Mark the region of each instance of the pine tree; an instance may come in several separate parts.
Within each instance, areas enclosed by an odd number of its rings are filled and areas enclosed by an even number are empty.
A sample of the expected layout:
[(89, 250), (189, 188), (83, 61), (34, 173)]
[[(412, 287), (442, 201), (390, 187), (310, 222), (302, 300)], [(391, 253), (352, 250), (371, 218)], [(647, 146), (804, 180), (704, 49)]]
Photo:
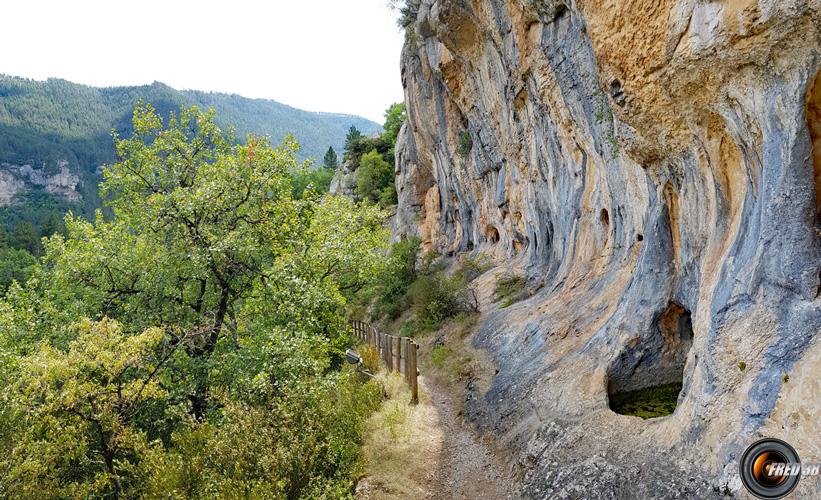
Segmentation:
[(329, 147), (323, 159), (323, 164), (326, 169), (331, 170), (335, 170), (338, 165), (338, 157), (333, 147)]
[(350, 128), (348, 133), (346, 137), (345, 147), (345, 151), (348, 152), (350, 151), (352, 147), (362, 136), (361, 132), (353, 125)]

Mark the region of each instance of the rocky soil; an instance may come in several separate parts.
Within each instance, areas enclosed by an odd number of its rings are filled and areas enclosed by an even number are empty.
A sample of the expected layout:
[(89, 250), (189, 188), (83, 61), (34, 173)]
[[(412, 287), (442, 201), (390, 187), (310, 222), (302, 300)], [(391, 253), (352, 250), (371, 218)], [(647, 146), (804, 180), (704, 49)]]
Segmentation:
[(427, 392), (436, 411), (442, 438), (441, 452), (432, 475), (426, 478), (429, 498), (436, 499), (472, 500), (479, 498), (491, 500), (513, 498), (511, 490), (512, 480), (505, 464), (501, 463), (491, 449), (478, 438), (456, 413), (454, 404), (447, 392), (434, 383), (423, 379), (422, 389)]

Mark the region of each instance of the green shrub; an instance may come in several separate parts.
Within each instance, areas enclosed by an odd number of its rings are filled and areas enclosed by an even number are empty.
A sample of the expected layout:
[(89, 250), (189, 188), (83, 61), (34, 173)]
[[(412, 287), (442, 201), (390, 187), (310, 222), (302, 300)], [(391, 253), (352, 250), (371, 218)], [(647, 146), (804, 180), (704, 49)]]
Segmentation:
[(356, 186), (355, 190), (356, 194), (363, 198), (377, 203), (383, 196), (383, 190), (393, 184), (394, 176), (394, 170), (392, 166), (386, 162), (380, 154), (374, 149), (367, 153), (361, 157), (359, 166), (355, 172), (355, 176)]
[(498, 277), (496, 281), (495, 294), (496, 301), (502, 301), (501, 307), (505, 308), (523, 299), (527, 298), (527, 292), (525, 288), (527, 283), (524, 277), (513, 275), (504, 275)]
[(491, 268), (491, 265), (484, 256), (473, 258), (468, 256), (462, 260), (454, 275), (462, 277), (468, 284), (474, 280), (489, 269)]
[(358, 347), (358, 352), (361, 358), (362, 364), (362, 368), (368, 371), (372, 374), (376, 374), (381, 368), (381, 357), (378, 348), (369, 344), (365, 344)]
[(416, 236), (399, 241), (393, 245), (387, 261), (386, 269), (383, 275), (383, 280), (377, 292), (377, 297), (374, 307), (374, 319), (385, 317), (392, 319), (397, 318), (405, 308), (409, 307), (409, 302), (405, 296), (408, 289), (417, 277), (416, 267), (418, 255), (421, 245), (421, 240)]
[(395, 185), (392, 183), (382, 189), (379, 200), (380, 207), (384, 208), (389, 206), (396, 205), (398, 201)]
[(444, 344), (434, 347), (431, 353), (431, 359), (434, 364), (437, 368), (442, 368), (444, 362), (454, 353), (451, 347)]
[(466, 157), (472, 147), (472, 139), (470, 133), (466, 130), (461, 133), (459, 140), (459, 144), (457, 152), (462, 158)]
[(272, 403), (262, 406), (231, 402), (224, 406), (222, 424), (190, 422), (186, 427), (174, 433), (170, 450), (152, 449), (141, 468), (147, 483), (142, 495), (148, 498), (347, 498), (352, 488), (352, 478), (360, 465), (359, 444), (363, 441), (364, 421), (378, 408), (382, 398), (382, 389), (376, 382), (360, 383), (349, 377), (342, 377), (329, 383), (301, 386), (284, 394)]

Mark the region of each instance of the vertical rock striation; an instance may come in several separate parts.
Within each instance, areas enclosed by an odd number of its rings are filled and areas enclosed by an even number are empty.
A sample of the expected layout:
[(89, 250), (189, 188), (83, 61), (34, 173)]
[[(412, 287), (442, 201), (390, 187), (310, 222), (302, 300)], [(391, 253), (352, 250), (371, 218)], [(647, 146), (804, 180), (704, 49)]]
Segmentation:
[[(702, 496), (740, 488), (736, 460), (756, 436), (783, 437), (803, 456), (821, 458), (818, 440), (821, 309), (821, 75), (821, 0), (423, 0), (401, 57), (408, 116), (397, 143), (398, 232), (420, 234), (426, 247), (448, 254), (482, 252), (528, 276), (534, 294), (526, 301), (489, 313), (473, 340), (493, 355), (499, 371), (487, 393), (469, 395), (466, 412), (479, 426), (497, 433), (517, 454), (523, 471), (522, 492), (530, 497), (584, 497), (595, 487), (599, 498), (664, 496), (682, 492)], [(676, 379), (684, 385), (672, 416), (649, 420), (615, 414), (608, 408), (608, 390), (635, 388)], [(801, 483), (798, 495), (812, 496), (816, 484)]]

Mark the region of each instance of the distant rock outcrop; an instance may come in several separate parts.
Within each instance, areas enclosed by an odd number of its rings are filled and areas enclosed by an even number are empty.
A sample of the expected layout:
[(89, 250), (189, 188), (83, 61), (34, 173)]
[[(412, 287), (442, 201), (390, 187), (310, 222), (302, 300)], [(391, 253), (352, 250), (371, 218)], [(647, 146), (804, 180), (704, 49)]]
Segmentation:
[(11, 165), (6, 163), (0, 164), (0, 206), (7, 206), (13, 204), (16, 198), (27, 190), (35, 186), (42, 189), (48, 194), (60, 196), (71, 201), (79, 201), (81, 196), (77, 189), (81, 179), (69, 169), (68, 163), (64, 160), (59, 160), (56, 165), (57, 172), (50, 173), (45, 165), (39, 168), (35, 168), (30, 165)]
[[(482, 252), (529, 278), (531, 298), (490, 314), (473, 339), (493, 355), (499, 372), (487, 393), (470, 393), (465, 415), (517, 452), (523, 472), (522, 493), (537, 498), (616, 498), (703, 497), (741, 489), (736, 464), (745, 447), (761, 435), (789, 440), (802, 457), (821, 457), (818, 439), (821, 309), (821, 82), (821, 3), (817, 1), (745, 0), (730, 1), (478, 0), (423, 0), (401, 57), (408, 116), (397, 145), (398, 234), (420, 234), (426, 247), (448, 254)], [(683, 384), (674, 415), (650, 420), (616, 414), (608, 408), (608, 394), (671, 381)], [(812, 496), (816, 484), (800, 483), (797, 495)]]

